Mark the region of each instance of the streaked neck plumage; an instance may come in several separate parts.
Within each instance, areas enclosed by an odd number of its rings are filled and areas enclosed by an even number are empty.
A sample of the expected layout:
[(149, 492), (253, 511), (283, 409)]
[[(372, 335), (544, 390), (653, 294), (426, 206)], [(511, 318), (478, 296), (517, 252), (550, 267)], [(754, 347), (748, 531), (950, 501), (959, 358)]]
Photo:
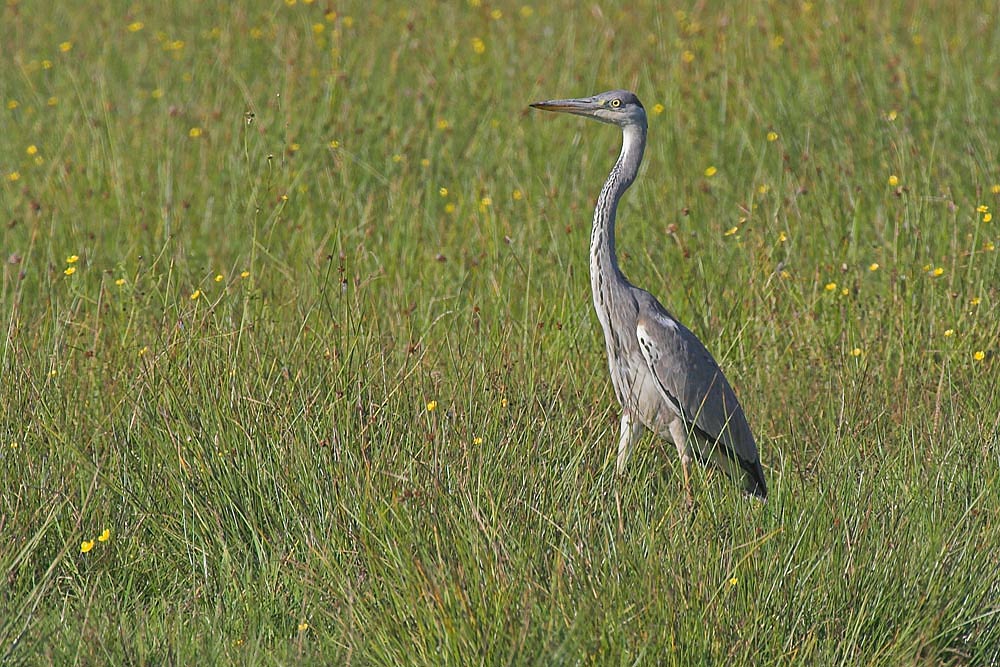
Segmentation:
[(620, 155), (601, 191), (595, 208), (592, 231), (590, 265), (594, 303), (603, 325), (607, 321), (602, 311), (608, 308), (613, 297), (610, 291), (626, 283), (618, 265), (615, 247), (615, 225), (617, 205), (621, 197), (635, 179), (642, 159), (646, 141), (647, 126), (644, 117), (641, 122), (632, 123), (623, 127), (623, 141)]

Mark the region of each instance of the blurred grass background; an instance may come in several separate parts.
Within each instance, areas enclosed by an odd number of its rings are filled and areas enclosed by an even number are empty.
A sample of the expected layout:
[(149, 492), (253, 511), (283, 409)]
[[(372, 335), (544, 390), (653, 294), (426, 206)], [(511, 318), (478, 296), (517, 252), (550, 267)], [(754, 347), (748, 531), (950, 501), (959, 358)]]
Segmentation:
[[(0, 212), (4, 341), (0, 359), (0, 566), (0, 656), (15, 663), (468, 664), (993, 664), (1000, 659), (998, 387), (996, 365), (1000, 171), (996, 155), (1000, 17), (971, 3), (702, 3), (613, 5), (458, 2), (418, 8), (406, 3), (110, 3), (97, 7), (8, 0), (0, 13)], [(529, 111), (532, 100), (591, 94), (614, 86), (635, 89), (651, 115), (646, 165), (619, 210), (618, 247), (623, 268), (706, 341), (738, 391), (758, 440), (772, 495), (765, 505), (749, 502), (715, 473), (696, 475), (697, 512), (685, 509), (674, 447), (646, 438), (624, 479), (612, 473), (618, 418), (586, 275), (590, 212), (621, 140), (614, 129)]]

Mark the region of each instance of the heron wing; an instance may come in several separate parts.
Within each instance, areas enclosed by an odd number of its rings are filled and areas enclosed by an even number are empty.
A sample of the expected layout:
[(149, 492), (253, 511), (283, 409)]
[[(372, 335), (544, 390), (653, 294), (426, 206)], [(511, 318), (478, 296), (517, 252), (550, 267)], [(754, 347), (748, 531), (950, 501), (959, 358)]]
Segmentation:
[(640, 306), (636, 332), (639, 346), (648, 368), (664, 400), (672, 404), (687, 424), (688, 428), (707, 441), (716, 444), (728, 458), (732, 458), (763, 486), (763, 477), (756, 443), (736, 395), (715, 360), (694, 334), (675, 319), (650, 296), (648, 301)]

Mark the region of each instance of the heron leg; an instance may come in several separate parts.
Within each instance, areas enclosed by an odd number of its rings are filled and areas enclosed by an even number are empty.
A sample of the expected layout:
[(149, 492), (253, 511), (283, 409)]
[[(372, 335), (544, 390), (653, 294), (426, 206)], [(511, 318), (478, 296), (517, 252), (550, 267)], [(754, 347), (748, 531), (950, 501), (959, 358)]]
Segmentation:
[(616, 468), (618, 474), (622, 474), (627, 463), (632, 453), (635, 444), (641, 435), (644, 427), (639, 420), (635, 419), (627, 409), (624, 409), (621, 417), (620, 436), (618, 445), (617, 464)]
[(682, 419), (675, 419), (669, 426), (669, 430), (678, 452), (682, 467), (683, 481), (686, 500), (689, 507), (693, 507), (693, 497), (691, 493), (690, 482), (690, 465), (693, 458), (693, 454), (689, 440), (689, 434)]

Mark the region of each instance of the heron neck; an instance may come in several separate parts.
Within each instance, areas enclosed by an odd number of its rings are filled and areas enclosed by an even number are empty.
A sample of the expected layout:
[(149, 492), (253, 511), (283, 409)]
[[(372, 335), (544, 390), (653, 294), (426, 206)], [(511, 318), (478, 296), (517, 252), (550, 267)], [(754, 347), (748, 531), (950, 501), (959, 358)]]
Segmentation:
[(646, 138), (646, 124), (627, 125), (623, 130), (623, 142), (621, 152), (602, 189), (598, 199), (594, 214), (591, 243), (591, 278), (596, 300), (599, 292), (618, 282), (615, 278), (623, 277), (618, 265), (615, 246), (615, 227), (617, 206), (621, 197), (635, 179), (642, 159)]

